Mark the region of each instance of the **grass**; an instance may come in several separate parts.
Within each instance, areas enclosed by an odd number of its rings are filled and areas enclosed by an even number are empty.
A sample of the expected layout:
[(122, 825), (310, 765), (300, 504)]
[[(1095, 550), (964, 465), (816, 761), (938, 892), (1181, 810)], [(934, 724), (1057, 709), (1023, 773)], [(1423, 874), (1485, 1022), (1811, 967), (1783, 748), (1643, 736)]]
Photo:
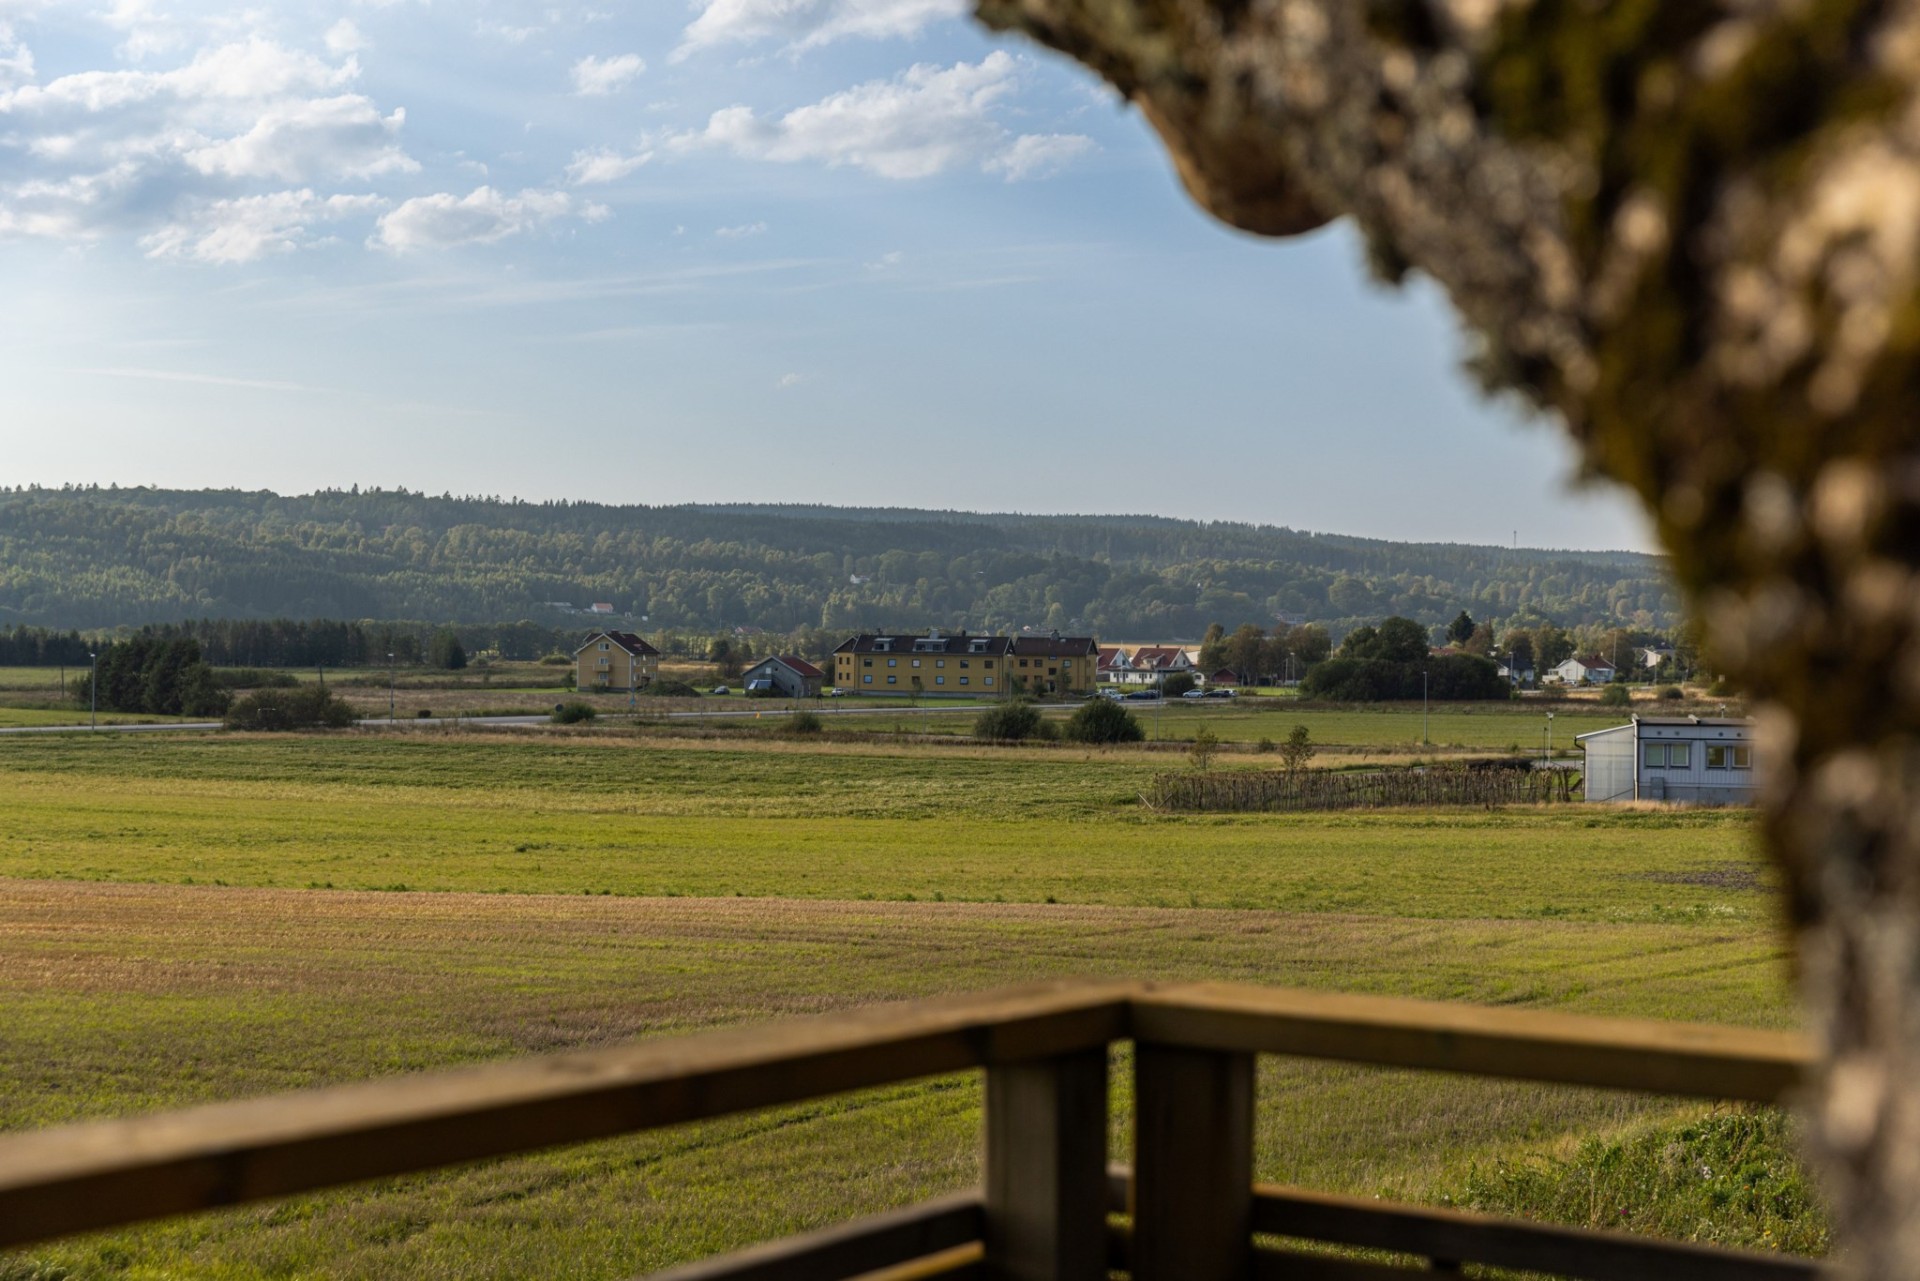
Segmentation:
[[(55, 705), (36, 707), (12, 707), (0, 706), (0, 728), (52, 726), (87, 726), (90, 722), (89, 709)], [(163, 723), (184, 719), (178, 717), (140, 713), (103, 712), (97, 714), (98, 723), (102, 725)]]
[(1187, 817), (1146, 815), (1136, 801), (1140, 786), (1163, 762), (1087, 751), (934, 753), (851, 746), (829, 754), (790, 744), (675, 743), (670, 740), (530, 740), (454, 735), (367, 734), (332, 737), (112, 737), (0, 742), (0, 806), (15, 819), (0, 831), (0, 876), (343, 888), (902, 900), (925, 899), (1382, 912), (1404, 916), (1722, 922), (1771, 920), (1745, 812), (1546, 809)]
[[(1392, 917), (1091, 907), (368, 894), (0, 881), (0, 994), (11, 1014), (0, 1052), (0, 1127), (13, 1128), (715, 1026), (744, 1020), (1071, 974), (1235, 979), (1618, 1013), (1784, 1024), (1791, 1019), (1779, 958), (1764, 928), (1700, 930), (1684, 925), (1399, 920)], [(614, 1276), (954, 1189), (977, 1178), (978, 1083), (946, 1077), (745, 1117), (40, 1248), (34, 1257), (84, 1276)], [(1353, 1192), (1430, 1198), (1588, 1135), (1687, 1121), (1695, 1108), (1625, 1095), (1270, 1059), (1263, 1061), (1257, 1145), (1259, 1177)], [(1116, 1076), (1114, 1150), (1125, 1152), (1125, 1060)]]
[[(466, 734), (80, 736), (0, 738), (0, 1130), (30, 1127), (1076, 973), (1237, 980), (1613, 1014), (1788, 1027), (1796, 1016), (1748, 814), (1720, 811), (1539, 809), (1169, 818), (1142, 813), (1136, 792), (1168, 759), (1155, 753), (587, 733)], [(0, 1280), (158, 1281), (162, 1278), (617, 1277), (957, 1189), (978, 1179), (979, 1084), (971, 1077), (915, 1082), (774, 1111), (68, 1242), (0, 1261)], [(1757, 1201), (1652, 1176), (1723, 1139), (1699, 1106), (1634, 1096), (1266, 1058), (1257, 1121), (1258, 1176), (1340, 1191), (1477, 1204), (1584, 1222), (1592, 1206), (1627, 1207), (1635, 1226), (1696, 1236), (1703, 1215), (1730, 1239), (1769, 1244), (1768, 1230), (1823, 1231), (1818, 1215), (1774, 1194), (1801, 1176), (1765, 1134), (1744, 1146), (1739, 1187), (1771, 1180)], [(1125, 1153), (1128, 1106), (1124, 1051), (1116, 1051), (1112, 1150)]]

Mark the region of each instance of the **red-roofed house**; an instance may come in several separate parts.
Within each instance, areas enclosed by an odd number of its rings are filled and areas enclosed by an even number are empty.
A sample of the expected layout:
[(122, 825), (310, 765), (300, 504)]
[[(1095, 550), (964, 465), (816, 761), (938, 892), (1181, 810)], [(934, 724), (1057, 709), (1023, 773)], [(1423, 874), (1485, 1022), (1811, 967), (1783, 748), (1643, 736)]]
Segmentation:
[(824, 677), (822, 670), (798, 656), (784, 655), (769, 657), (747, 669), (741, 677), (747, 694), (765, 694), (782, 695), (793, 698), (819, 697)]
[(659, 651), (634, 633), (620, 631), (601, 631), (593, 634), (574, 653), (576, 664), (576, 688), (582, 692), (639, 690), (650, 684), (655, 676)]
[(1127, 684), (1133, 674), (1133, 665), (1125, 650), (1114, 646), (1100, 648), (1096, 660), (1096, 675), (1099, 682), (1105, 684)]

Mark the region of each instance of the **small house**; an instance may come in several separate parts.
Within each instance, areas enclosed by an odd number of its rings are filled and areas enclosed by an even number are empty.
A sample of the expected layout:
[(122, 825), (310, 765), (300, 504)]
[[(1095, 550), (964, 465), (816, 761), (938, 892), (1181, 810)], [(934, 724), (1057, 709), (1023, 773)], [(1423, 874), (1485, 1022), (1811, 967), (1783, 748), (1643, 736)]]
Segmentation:
[(1176, 646), (1149, 646), (1136, 649), (1131, 657), (1137, 683), (1156, 684), (1166, 677), (1177, 673), (1196, 674), (1195, 665), (1186, 649)]
[(1612, 663), (1596, 655), (1570, 657), (1552, 669), (1551, 676), (1562, 684), (1575, 685), (1587, 682), (1598, 684), (1611, 682), (1616, 679), (1616, 668)]
[(1707, 805), (1741, 805), (1753, 803), (1756, 793), (1753, 751), (1753, 722), (1742, 718), (1634, 717), (1629, 724), (1575, 736), (1585, 755), (1584, 786), (1586, 801), (1602, 803), (1642, 800), (1660, 800)]
[(1096, 678), (1102, 684), (1127, 684), (1133, 672), (1132, 662), (1125, 650), (1116, 646), (1106, 646), (1099, 649), (1096, 660)]
[(766, 658), (745, 671), (742, 677), (744, 688), (748, 694), (778, 695), (793, 698), (814, 698), (820, 696), (825, 675), (822, 670), (798, 656), (785, 655)]
[(576, 687), (580, 692), (637, 690), (649, 686), (657, 673), (659, 651), (637, 635), (622, 631), (600, 631), (591, 635), (574, 653), (576, 665)]

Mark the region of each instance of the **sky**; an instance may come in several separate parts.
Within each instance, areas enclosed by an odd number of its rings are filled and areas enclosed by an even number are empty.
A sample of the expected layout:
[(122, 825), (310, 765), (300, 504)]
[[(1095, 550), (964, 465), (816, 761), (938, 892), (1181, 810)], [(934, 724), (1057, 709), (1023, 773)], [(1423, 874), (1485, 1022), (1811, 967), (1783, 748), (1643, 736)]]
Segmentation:
[(981, 31), (953, 0), (663, 0), (601, 8), (492, 0), (334, 0), (256, 8), (149, 0), (0, 0), (0, 480), (308, 490), (357, 485), (622, 503), (772, 501), (1042, 512), (1142, 512), (1409, 540), (1651, 550), (1638, 509), (1614, 490), (1570, 487), (1574, 457), (1555, 427), (1479, 395), (1458, 368), (1464, 346), (1444, 298), (1422, 281), (1394, 291), (1368, 283), (1358, 242), (1342, 225), (1294, 241), (1256, 241), (1212, 222), (1186, 199), (1140, 116), (1079, 67), (1026, 42)]

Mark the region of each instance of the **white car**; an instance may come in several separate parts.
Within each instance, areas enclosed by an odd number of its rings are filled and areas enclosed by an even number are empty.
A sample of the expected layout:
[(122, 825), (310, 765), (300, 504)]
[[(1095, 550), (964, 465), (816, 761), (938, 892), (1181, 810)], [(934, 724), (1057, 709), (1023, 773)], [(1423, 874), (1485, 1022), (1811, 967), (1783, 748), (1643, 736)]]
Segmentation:
[(1184, 699), (1202, 699), (1207, 697), (1206, 692), (1198, 688), (1184, 691), (1181, 696)]

